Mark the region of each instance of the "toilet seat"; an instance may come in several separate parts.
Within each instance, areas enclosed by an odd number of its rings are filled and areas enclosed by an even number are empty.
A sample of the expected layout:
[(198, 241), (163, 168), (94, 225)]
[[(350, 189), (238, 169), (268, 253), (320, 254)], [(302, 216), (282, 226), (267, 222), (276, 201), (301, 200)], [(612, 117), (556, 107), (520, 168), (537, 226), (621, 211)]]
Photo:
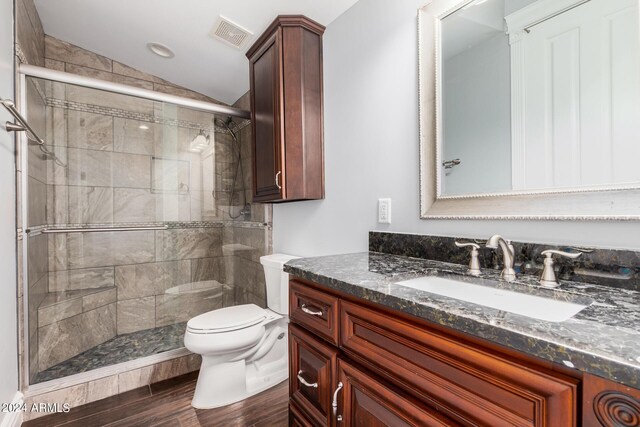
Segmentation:
[(261, 308), (254, 304), (244, 304), (215, 310), (202, 314), (191, 319), (187, 323), (187, 332), (195, 334), (216, 334), (242, 330), (257, 325), (262, 324), (267, 320), (272, 320), (277, 318), (274, 313)]

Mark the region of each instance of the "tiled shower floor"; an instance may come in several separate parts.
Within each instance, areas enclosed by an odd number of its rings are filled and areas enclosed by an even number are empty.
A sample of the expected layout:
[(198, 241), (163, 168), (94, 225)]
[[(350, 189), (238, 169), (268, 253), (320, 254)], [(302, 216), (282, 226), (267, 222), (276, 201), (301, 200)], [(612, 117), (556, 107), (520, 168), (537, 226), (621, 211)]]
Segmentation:
[(143, 357), (183, 347), (183, 338), (187, 322), (180, 323), (117, 336), (103, 343), (67, 360), (38, 373), (32, 383), (39, 383), (68, 376), (119, 363), (130, 361)]

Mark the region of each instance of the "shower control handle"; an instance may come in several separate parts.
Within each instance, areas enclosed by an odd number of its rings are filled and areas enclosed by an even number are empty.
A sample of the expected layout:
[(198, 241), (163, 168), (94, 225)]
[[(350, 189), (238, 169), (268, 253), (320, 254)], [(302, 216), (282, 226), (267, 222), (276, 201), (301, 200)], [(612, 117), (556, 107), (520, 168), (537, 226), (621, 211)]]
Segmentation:
[(281, 175), (281, 171), (278, 171), (275, 176), (275, 185), (280, 189), (282, 189), (282, 187), (279, 182), (279, 176)]
[(306, 304), (302, 304), (301, 306), (301, 310), (305, 313), (311, 315), (317, 316), (321, 316), (323, 315), (323, 311), (322, 310), (318, 311), (312, 310), (308, 308)]
[(305, 380), (302, 376), (303, 371), (301, 370), (300, 369), (297, 375), (297, 378), (301, 384), (307, 387), (318, 388), (318, 384), (317, 382), (313, 383), (310, 383)]

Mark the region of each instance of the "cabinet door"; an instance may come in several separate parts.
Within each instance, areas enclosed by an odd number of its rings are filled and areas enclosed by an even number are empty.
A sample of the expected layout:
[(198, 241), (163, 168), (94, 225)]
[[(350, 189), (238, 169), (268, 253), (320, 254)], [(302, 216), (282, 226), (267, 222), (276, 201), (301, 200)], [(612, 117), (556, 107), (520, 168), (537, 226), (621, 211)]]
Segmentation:
[(252, 92), (251, 98), (252, 104), (253, 160), (253, 181), (254, 201), (269, 201), (282, 199), (284, 194), (282, 171), (282, 167), (281, 92), (282, 73), (281, 60), (282, 56), (281, 31), (279, 28), (251, 58), (250, 68)]
[(583, 380), (583, 414), (582, 425), (592, 427), (635, 427), (640, 426), (640, 390), (635, 389), (601, 378), (586, 373)]
[(380, 427), (385, 426), (402, 427), (455, 426), (460, 425), (447, 419), (431, 408), (378, 380), (356, 367), (339, 358), (338, 365), (338, 376), (342, 389), (337, 392), (338, 398), (338, 405), (335, 417), (338, 426)]
[(309, 416), (306, 417), (313, 420), (315, 425), (329, 425), (331, 418), (331, 395), (335, 381), (337, 360), (337, 349), (321, 341), (302, 329), (290, 324), (289, 331), (290, 355), (290, 379), (289, 384), (291, 401)]
[(343, 348), (359, 359), (363, 359), (371, 365), (371, 369), (433, 406), (438, 408), (450, 418), (464, 424), (497, 427), (571, 427), (577, 425), (578, 381), (553, 372), (546, 372), (516, 360), (509, 359), (451, 336), (345, 301), (341, 301), (340, 341)]

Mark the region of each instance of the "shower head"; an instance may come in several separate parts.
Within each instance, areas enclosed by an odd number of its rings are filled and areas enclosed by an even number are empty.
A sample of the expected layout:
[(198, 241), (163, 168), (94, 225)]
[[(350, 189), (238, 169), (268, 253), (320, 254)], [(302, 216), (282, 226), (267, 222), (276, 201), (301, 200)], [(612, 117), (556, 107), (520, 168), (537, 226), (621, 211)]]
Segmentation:
[(231, 116), (227, 116), (227, 118), (223, 120), (223, 119), (216, 117), (214, 119), (214, 124), (227, 129), (230, 127), (233, 122), (233, 118)]
[(227, 130), (234, 140), (236, 142), (238, 142), (237, 136), (231, 127), (231, 125), (233, 122), (233, 118), (230, 116), (228, 116), (225, 121), (217, 117), (214, 118), (214, 125), (220, 126), (221, 127)]

